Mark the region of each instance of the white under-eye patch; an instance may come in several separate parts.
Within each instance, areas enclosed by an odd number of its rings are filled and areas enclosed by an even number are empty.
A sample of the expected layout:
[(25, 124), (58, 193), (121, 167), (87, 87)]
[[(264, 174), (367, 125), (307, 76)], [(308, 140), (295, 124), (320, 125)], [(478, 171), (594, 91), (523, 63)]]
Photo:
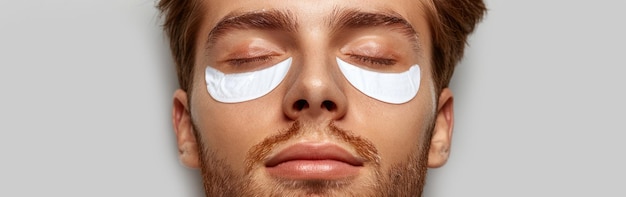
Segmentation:
[(292, 58), (289, 58), (277, 64), (261, 70), (242, 73), (226, 74), (209, 66), (207, 66), (205, 73), (205, 78), (209, 94), (217, 101), (225, 103), (235, 103), (247, 101), (259, 98), (267, 94), (277, 87), (285, 77), (291, 65)]
[(370, 97), (387, 103), (396, 104), (400, 104), (405, 103), (411, 100), (416, 96), (420, 86), (420, 76), (421, 78), (420, 68), (417, 64), (410, 67), (409, 70), (401, 73), (384, 73), (367, 70), (343, 61), (339, 58), (337, 58), (338, 65), (343, 74), (350, 83), (357, 89), (364, 94)]

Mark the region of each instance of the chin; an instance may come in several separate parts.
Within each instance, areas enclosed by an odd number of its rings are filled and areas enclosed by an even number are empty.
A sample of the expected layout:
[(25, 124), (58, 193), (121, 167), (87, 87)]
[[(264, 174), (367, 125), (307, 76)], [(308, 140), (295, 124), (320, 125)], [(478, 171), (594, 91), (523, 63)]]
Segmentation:
[(253, 196), (381, 196), (377, 192), (382, 190), (380, 181), (382, 179), (378, 170), (366, 167), (360, 167), (357, 174), (353, 175), (350, 171), (350, 176), (342, 176), (338, 175), (327, 177), (322, 177), (315, 174), (309, 177), (289, 178), (278, 176), (273, 176), (266, 172), (271, 170), (264, 168), (259, 169), (257, 176), (251, 177), (249, 194)]

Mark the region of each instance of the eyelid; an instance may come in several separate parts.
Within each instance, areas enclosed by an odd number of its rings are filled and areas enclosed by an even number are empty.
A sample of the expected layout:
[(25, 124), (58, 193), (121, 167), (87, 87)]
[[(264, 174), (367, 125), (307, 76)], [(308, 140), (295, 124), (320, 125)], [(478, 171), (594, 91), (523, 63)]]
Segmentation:
[(230, 65), (235, 66), (240, 66), (248, 63), (259, 62), (266, 62), (271, 60), (277, 55), (262, 55), (262, 56), (243, 58), (235, 58), (226, 60)]
[(272, 56), (279, 55), (279, 51), (278, 53), (276, 49), (270, 49), (267, 47), (250, 46), (237, 50), (236, 50), (228, 54), (225, 59), (240, 59), (253, 58), (263, 56)]
[(218, 59), (223, 60), (252, 58), (261, 56), (276, 55), (284, 54), (286, 50), (282, 44), (272, 39), (258, 36), (254, 36), (248, 37), (247, 36), (241, 37), (241, 34), (239, 38), (228, 39), (226, 43), (222, 43), (220, 49), (215, 51), (218, 55)]
[(282, 56), (283, 53), (280, 52), (278, 48), (270, 46), (264, 46), (248, 45), (250, 46), (243, 47), (228, 54), (222, 62), (232, 67), (237, 67), (246, 66), (246, 64), (250, 64), (254, 63), (258, 65), (252, 66), (253, 67), (262, 67), (266, 62), (270, 62), (277, 57)]
[(360, 55), (352, 54), (346, 54), (352, 59), (354, 59), (360, 61), (364, 63), (368, 63), (374, 65), (382, 65), (389, 66), (394, 65), (398, 62), (396, 61), (398, 60), (390, 58), (374, 57)]
[(379, 37), (375, 36), (364, 36), (346, 44), (341, 50), (342, 53), (347, 54), (355, 54), (372, 57), (381, 57), (386, 58), (393, 59), (396, 53), (393, 44), (389, 41)]

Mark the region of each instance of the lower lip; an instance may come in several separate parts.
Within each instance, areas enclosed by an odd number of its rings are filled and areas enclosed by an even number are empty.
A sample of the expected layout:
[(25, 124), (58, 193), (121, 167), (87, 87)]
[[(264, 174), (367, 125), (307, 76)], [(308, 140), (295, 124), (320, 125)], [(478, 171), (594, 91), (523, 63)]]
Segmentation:
[(347, 178), (357, 176), (361, 167), (359, 166), (354, 166), (340, 161), (332, 160), (295, 160), (291, 161), (288, 161), (277, 165), (273, 167), (268, 167), (267, 172), (273, 177), (296, 180), (334, 180)]

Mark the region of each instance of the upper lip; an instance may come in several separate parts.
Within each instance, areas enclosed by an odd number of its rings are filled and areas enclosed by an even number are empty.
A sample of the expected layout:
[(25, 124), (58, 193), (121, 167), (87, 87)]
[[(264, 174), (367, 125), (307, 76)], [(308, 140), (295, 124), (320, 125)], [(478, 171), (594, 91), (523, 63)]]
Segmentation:
[(300, 143), (288, 147), (278, 153), (274, 156), (269, 158), (265, 163), (265, 167), (274, 167), (282, 163), (290, 161), (299, 160), (334, 160), (346, 163), (355, 166), (363, 166), (364, 161), (360, 158), (352, 155), (346, 150), (334, 144), (326, 143)]

